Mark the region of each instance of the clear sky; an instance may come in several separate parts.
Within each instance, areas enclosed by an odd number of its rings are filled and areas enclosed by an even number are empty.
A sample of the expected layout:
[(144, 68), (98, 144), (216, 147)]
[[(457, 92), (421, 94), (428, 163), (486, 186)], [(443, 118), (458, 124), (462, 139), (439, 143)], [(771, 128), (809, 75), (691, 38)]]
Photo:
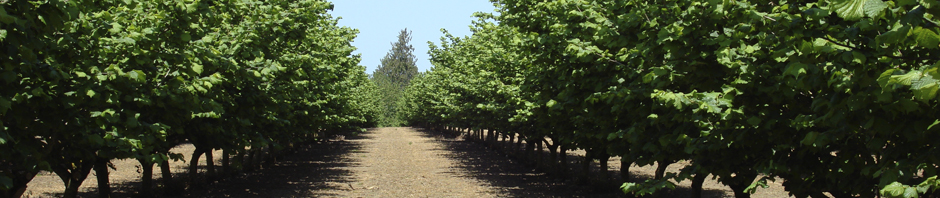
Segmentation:
[(428, 40), (439, 45), (442, 35), (440, 28), (447, 29), (453, 36), (466, 36), (471, 34), (469, 26), (473, 20), (472, 14), (479, 11), (492, 13), (495, 8), (489, 0), (330, 0), (334, 5), (334, 9), (330, 14), (334, 17), (343, 17), (339, 21), (339, 25), (359, 29), (360, 33), (353, 43), (358, 49), (355, 53), (360, 53), (363, 61), (359, 64), (367, 67), (366, 72), (371, 74), (377, 67), (382, 59), (391, 48), (391, 43), (397, 41), (397, 37), (401, 30), (405, 28), (412, 32), (412, 40), (410, 44), (414, 46), (419, 71), (427, 71), (432, 66), (428, 60)]

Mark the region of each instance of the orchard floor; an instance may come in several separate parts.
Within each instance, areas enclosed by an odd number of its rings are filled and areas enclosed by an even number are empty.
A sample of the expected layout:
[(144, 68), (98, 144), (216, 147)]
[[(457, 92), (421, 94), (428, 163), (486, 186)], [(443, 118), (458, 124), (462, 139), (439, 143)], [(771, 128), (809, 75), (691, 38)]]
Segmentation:
[[(493, 151), (477, 143), (466, 141), (454, 134), (433, 132), (417, 128), (376, 128), (354, 137), (305, 145), (271, 163), (265, 164), (261, 170), (238, 175), (196, 187), (186, 193), (185, 197), (628, 197), (616, 189), (623, 180), (618, 177), (619, 159), (610, 159), (610, 185), (578, 185), (570, 180), (540, 172), (501, 152)], [(114, 197), (134, 197), (139, 183), (138, 163), (132, 160), (115, 160), (111, 178)], [(58, 197), (64, 188), (61, 181), (53, 173), (42, 173), (31, 182), (24, 197)], [(733, 197), (729, 188), (709, 179), (704, 185), (704, 197)], [(769, 189), (760, 189), (751, 197), (788, 197), (779, 181), (771, 183)], [(631, 181), (638, 182), (652, 177), (655, 166), (631, 167)], [(95, 197), (96, 182), (92, 173), (82, 186), (80, 197)], [(663, 197), (689, 197), (689, 181), (680, 183), (677, 189), (665, 193)], [(170, 151), (184, 154), (184, 159), (188, 159), (193, 149), (191, 145), (182, 145)], [(584, 155), (582, 151), (569, 152), (570, 167), (577, 167), (575, 160)], [(185, 162), (172, 162), (173, 173), (182, 173), (186, 167)], [(684, 164), (680, 162), (669, 167), (670, 171), (679, 170)], [(159, 185), (160, 169), (155, 167), (154, 179)], [(221, 152), (217, 151), (215, 162), (220, 160)], [(185, 173), (174, 176), (185, 178)], [(200, 167), (206, 163), (201, 159)], [(155, 192), (161, 193), (159, 186)]]

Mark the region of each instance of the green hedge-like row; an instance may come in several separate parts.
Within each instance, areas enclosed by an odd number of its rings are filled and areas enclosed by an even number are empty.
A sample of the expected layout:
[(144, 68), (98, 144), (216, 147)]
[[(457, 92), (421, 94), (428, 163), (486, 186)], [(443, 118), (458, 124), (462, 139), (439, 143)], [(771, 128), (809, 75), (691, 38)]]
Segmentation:
[(171, 1), (13, 0), (2, 3), (0, 19), (0, 134), (0, 197), (18, 197), (29, 181), (41, 170), (52, 170), (68, 185), (64, 196), (73, 197), (93, 166), (103, 167), (110, 159), (135, 158), (147, 167), (170, 159), (169, 149), (187, 140), (197, 147), (194, 159), (213, 149), (222, 149), (231, 154), (246, 152), (246, 148), (282, 148), (297, 142), (323, 138), (329, 132), (357, 130), (373, 124), (377, 107), (373, 107), (375, 87), (367, 78), (350, 43), (357, 33), (354, 29), (337, 26), (336, 20), (326, 12), (333, 7), (329, 2), (312, 0), (278, 1), (229, 0), (221, 1), (180, 0)]
[(642, 195), (675, 186), (669, 179), (701, 181), (709, 174), (732, 188), (738, 197), (745, 197), (773, 178), (782, 178), (787, 191), (796, 197), (823, 196), (825, 192), (838, 197), (857, 196), (911, 197), (934, 192), (940, 153), (936, 145), (940, 139), (937, 92), (940, 87), (940, 35), (940, 2), (929, 0), (890, 1), (874, 0), (776, 1), (698, 1), (676, 0), (644, 1), (532, 1), (498, 0), (499, 15), (479, 14), (473, 37), (451, 38), (430, 52), (436, 67), (412, 85), (409, 102), (411, 122), (469, 128), (487, 128), (536, 140), (548, 138), (566, 148), (583, 148), (594, 158), (622, 157), (625, 163), (666, 165), (685, 159), (693, 164), (675, 173), (659, 173), (655, 179), (640, 183), (624, 183), (624, 191)]

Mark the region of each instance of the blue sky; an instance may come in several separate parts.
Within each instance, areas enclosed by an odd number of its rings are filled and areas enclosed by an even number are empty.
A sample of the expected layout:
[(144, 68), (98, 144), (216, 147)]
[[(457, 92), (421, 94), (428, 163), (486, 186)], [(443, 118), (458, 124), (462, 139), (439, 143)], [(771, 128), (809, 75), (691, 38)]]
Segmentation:
[(428, 47), (427, 42), (431, 41), (439, 45), (440, 39), (443, 34), (439, 31), (442, 27), (455, 36), (466, 36), (471, 34), (469, 26), (473, 20), (472, 14), (479, 11), (492, 13), (495, 8), (489, 0), (332, 0), (335, 9), (330, 14), (334, 17), (343, 17), (339, 21), (339, 25), (359, 29), (360, 33), (353, 43), (358, 49), (355, 53), (360, 53), (362, 60), (359, 64), (366, 66), (366, 72), (371, 74), (380, 63), (380, 59), (385, 56), (401, 30), (405, 28), (412, 32), (412, 40), (410, 44), (415, 47), (414, 55), (418, 58), (417, 66), (421, 72), (426, 71), (432, 66), (428, 60)]

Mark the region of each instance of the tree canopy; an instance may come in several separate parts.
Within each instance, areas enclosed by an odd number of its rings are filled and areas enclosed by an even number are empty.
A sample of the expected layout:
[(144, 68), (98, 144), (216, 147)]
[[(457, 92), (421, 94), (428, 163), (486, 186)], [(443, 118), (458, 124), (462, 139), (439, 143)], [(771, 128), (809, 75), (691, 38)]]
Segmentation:
[(384, 110), (383, 116), (380, 121), (380, 125), (385, 126), (397, 126), (402, 124), (401, 119), (398, 118), (397, 108), (399, 99), (403, 91), (409, 84), (412, 78), (419, 74), (416, 64), (417, 60), (413, 54), (414, 48), (410, 43), (411, 39), (411, 32), (406, 29), (401, 30), (398, 36), (396, 42), (391, 43), (392, 47), (384, 58), (381, 59), (381, 63), (373, 74), (373, 81), (378, 85), (381, 96), (381, 105)]

